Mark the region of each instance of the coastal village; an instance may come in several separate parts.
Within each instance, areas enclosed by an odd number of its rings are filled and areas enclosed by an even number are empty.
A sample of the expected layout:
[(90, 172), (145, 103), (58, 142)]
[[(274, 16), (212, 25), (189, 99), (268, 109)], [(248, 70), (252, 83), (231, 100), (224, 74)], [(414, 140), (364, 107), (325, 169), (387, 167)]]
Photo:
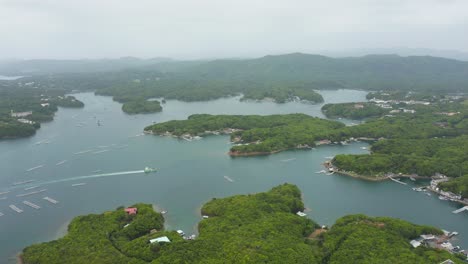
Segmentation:
[[(431, 192), (439, 195), (440, 200), (459, 203), (465, 206), (455, 210), (452, 213), (456, 214), (464, 212), (468, 212), (468, 199), (461, 196), (461, 195), (446, 191), (441, 190), (437, 185), (450, 179), (446, 176), (441, 174), (437, 174), (431, 177), (423, 177), (416, 175), (406, 175), (400, 174), (388, 173), (376, 180), (390, 180), (403, 185), (407, 185), (407, 183), (400, 180), (399, 178), (408, 178), (414, 182), (418, 179), (422, 179), (424, 180), (431, 179), (429, 185), (420, 187), (413, 187), (412, 190), (419, 192), (424, 192), (427, 196), (431, 196)], [(410, 244), (415, 248), (422, 246), (443, 250), (445, 250), (453, 254), (459, 254), (464, 256), (468, 262), (468, 249), (462, 249), (452, 243), (453, 238), (459, 234), (455, 231), (451, 232), (442, 229), (443, 233), (442, 235), (423, 234), (418, 238), (410, 241)], [(324, 164), (328, 171), (323, 170), (316, 173), (324, 173), (328, 175), (337, 174), (350, 175), (348, 176), (356, 177), (356, 175), (351, 172), (343, 171), (333, 165), (332, 160), (328, 160)], [(447, 260), (449, 262), (441, 262), (444, 263), (455, 263)]]

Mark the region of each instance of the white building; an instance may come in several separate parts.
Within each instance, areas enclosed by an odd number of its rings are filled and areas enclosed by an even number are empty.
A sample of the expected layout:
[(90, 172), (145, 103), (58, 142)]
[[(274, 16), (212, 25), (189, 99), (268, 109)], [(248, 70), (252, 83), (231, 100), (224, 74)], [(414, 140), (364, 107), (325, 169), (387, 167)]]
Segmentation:
[(150, 243), (157, 243), (155, 242), (162, 243), (169, 243), (171, 242), (169, 238), (166, 236), (162, 236), (164, 237), (160, 237), (149, 240)]
[(11, 116), (14, 117), (24, 117), (28, 116), (32, 114), (32, 111), (20, 112), (13, 112), (13, 110), (11, 110)]

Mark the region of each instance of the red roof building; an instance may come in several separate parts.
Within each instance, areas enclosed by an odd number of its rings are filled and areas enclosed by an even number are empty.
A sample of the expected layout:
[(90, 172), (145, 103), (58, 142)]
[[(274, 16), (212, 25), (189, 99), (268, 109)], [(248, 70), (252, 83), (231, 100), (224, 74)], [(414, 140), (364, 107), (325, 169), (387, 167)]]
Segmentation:
[(137, 208), (131, 207), (124, 209), (127, 214), (132, 215), (136, 215), (137, 213)]

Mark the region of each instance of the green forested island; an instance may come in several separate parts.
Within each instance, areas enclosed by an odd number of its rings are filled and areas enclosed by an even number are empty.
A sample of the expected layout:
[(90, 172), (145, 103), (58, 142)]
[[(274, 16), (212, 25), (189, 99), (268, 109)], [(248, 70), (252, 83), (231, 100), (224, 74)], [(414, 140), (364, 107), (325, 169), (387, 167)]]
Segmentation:
[(159, 101), (153, 100), (155, 101), (150, 101), (142, 99), (142, 100), (133, 101), (127, 102), (122, 105), (122, 110), (126, 113), (130, 114), (149, 113), (153, 113), (162, 111), (162, 107)]
[[(382, 111), (380, 116), (374, 117), (359, 125), (347, 126), (339, 122), (316, 118), (301, 114), (261, 116), (193, 115), (186, 120), (175, 120), (152, 125), (145, 128), (145, 132), (161, 135), (172, 135), (188, 139), (192, 137), (223, 133), (230, 134), (231, 140), (234, 144), (231, 148), (229, 154), (235, 156), (265, 155), (291, 149), (311, 148), (321, 144), (346, 144), (351, 140), (363, 140), (371, 142), (371, 153), (363, 155), (336, 155), (330, 164), (335, 170), (346, 174), (372, 180), (385, 180), (388, 173), (428, 177), (440, 174), (455, 178), (468, 174), (468, 157), (466, 153), (468, 138), (468, 110), (466, 102), (462, 97), (455, 100), (443, 97), (430, 97), (439, 99), (428, 104), (416, 105), (399, 102), (394, 103), (412, 111), (408, 113), (403, 111), (389, 115)], [(440, 187), (458, 194), (466, 192), (463, 178), (445, 184)], [(339, 109), (340, 115), (346, 115), (348, 106), (354, 108), (353, 104), (341, 104), (337, 106), (331, 104), (328, 109)]]
[(330, 104), (326, 104), (322, 107), (322, 111), (326, 117), (331, 118), (341, 117), (351, 119), (356, 119), (354, 120), (372, 117), (378, 117), (389, 112), (390, 110), (380, 107), (372, 103), (364, 102), (359, 102), (357, 103), (352, 103)]
[(245, 116), (227, 115), (213, 115), (203, 114), (201, 115), (192, 115), (186, 120), (177, 120), (156, 124), (145, 128), (146, 132), (162, 135), (167, 134), (178, 136), (202, 136), (207, 134), (218, 133), (231, 133), (231, 140), (240, 144), (231, 148), (231, 155), (268, 154), (289, 149), (300, 148), (307, 148), (315, 146), (315, 142), (324, 138), (327, 132), (336, 130), (345, 126), (342, 123), (313, 117), (303, 114), (275, 115), (267, 116), (249, 115)]
[[(135, 215), (128, 215), (121, 206), (117, 210), (98, 215), (90, 215), (77, 217), (70, 223), (67, 235), (57, 240), (30, 246), (24, 249), (21, 258), (25, 264), (84, 263), (265, 263), (422, 263), (438, 263), (450, 259), (456, 263), (462, 263), (462, 260), (446, 251), (434, 249), (424, 246), (413, 248), (409, 242), (423, 234), (441, 235), (443, 231), (432, 227), (415, 225), (402, 220), (383, 217), (369, 217), (362, 215), (352, 215), (341, 218), (330, 229), (322, 229), (318, 224), (307, 218), (295, 214), (304, 209), (300, 190), (294, 185), (284, 184), (264, 193), (234, 196), (220, 199), (213, 199), (202, 207), (201, 213), (206, 216), (198, 225), (199, 235), (193, 240), (183, 239), (177, 232), (163, 230), (163, 216), (153, 211), (151, 205), (141, 204), (134, 205), (138, 210)], [(150, 243), (150, 239), (167, 237), (170, 242), (158, 242)]]
[(41, 122), (51, 121), (58, 107), (84, 107), (83, 103), (72, 96), (66, 96), (64, 90), (56, 90), (38, 89), (11, 87), (0, 87), (0, 139), (25, 137), (33, 135), (40, 126)]
[(377, 142), (372, 145), (372, 155), (338, 155), (333, 159), (333, 164), (342, 169), (355, 172), (362, 175), (370, 176), (380, 176), (387, 172), (392, 172), (430, 176), (441, 173), (450, 177), (458, 177), (468, 172), (468, 154), (466, 150), (468, 147), (468, 135), (458, 136), (460, 137), (446, 138), (414, 139), (398, 139), (382, 140)]
[[(114, 100), (123, 103), (143, 104), (145, 100), (153, 98), (175, 99), (185, 101), (202, 101), (243, 94), (242, 100), (257, 100), (270, 99), (279, 103), (295, 100), (316, 103), (324, 100), (315, 90), (347, 88), (352, 89), (396, 91), (410, 91), (446, 94), (452, 92), (468, 92), (468, 62), (425, 56), (417, 56), (403, 57), (395, 55), (373, 55), (349, 58), (334, 58), (310, 54), (294, 53), (250, 59), (199, 61), (141, 60), (129, 58), (120, 60), (114, 66), (104, 61), (96, 62), (84, 62), (78, 61), (71, 65), (67, 62), (63, 62), (67, 67), (61, 72), (58, 66), (60, 62), (46, 66), (44, 61), (29, 62), (24, 67), (34, 65), (40, 68), (35, 75), (8, 82), (19, 86), (33, 82), (38, 88), (89, 91), (94, 91), (98, 94), (113, 96)], [(96, 66), (96, 71), (86, 71), (84, 65)], [(21, 69), (21, 64), (11, 67)]]
[(146, 132), (163, 135), (168, 134), (179, 136), (200, 136), (211, 133), (214, 131), (231, 133), (231, 141), (244, 145), (234, 146), (231, 151), (237, 153), (271, 153), (288, 149), (315, 146), (315, 142), (321, 140), (329, 140), (337, 142), (354, 138), (368, 138), (374, 140), (381, 138), (390, 139), (428, 139), (436, 137), (453, 137), (468, 134), (468, 123), (465, 117), (468, 112), (452, 116), (440, 115), (435, 115), (431, 113), (411, 114), (402, 114), (397, 116), (377, 118), (356, 126), (346, 126), (342, 123), (313, 117), (302, 114), (297, 114), (262, 116), (192, 115), (186, 120), (175, 120), (152, 125), (145, 128)]

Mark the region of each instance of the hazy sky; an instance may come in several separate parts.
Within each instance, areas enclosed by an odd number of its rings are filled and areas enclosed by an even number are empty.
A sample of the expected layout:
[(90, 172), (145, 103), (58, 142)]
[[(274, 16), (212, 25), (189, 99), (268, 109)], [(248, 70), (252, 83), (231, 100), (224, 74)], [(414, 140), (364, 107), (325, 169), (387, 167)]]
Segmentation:
[(124, 56), (194, 58), (256, 56), (274, 53), (299, 52), (315, 52), (321, 50), (340, 50), (347, 49), (406, 47), (416, 48), (449, 49), (468, 51), (468, 0), (282, 0), (192, 0), (131, 0), (0, 0), (0, 58), (95, 58)]

